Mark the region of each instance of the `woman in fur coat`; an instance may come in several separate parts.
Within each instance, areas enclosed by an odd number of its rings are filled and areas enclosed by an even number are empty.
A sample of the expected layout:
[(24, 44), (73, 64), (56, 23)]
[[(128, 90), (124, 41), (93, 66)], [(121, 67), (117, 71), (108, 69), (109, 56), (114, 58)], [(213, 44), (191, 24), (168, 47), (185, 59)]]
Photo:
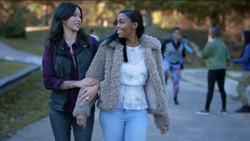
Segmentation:
[[(153, 37), (144, 34), (144, 29), (142, 17), (138, 11), (130, 9), (126, 9), (119, 12), (117, 19), (117, 24), (116, 31), (101, 44), (96, 55), (91, 64), (86, 74), (86, 77), (91, 77), (99, 80), (98, 106), (101, 110), (99, 116), (100, 123), (103, 133), (105, 141), (145, 141), (148, 122), (148, 113), (154, 115), (156, 125), (164, 135), (169, 128), (169, 120), (167, 108), (167, 99), (165, 87), (165, 80), (162, 66), (161, 45), (160, 41)], [(87, 88), (82, 88), (83, 90), (79, 94), (74, 113), (80, 126), (84, 127), (86, 120), (89, 115), (91, 106), (94, 102), (97, 94), (93, 92), (83, 93), (89, 89)]]

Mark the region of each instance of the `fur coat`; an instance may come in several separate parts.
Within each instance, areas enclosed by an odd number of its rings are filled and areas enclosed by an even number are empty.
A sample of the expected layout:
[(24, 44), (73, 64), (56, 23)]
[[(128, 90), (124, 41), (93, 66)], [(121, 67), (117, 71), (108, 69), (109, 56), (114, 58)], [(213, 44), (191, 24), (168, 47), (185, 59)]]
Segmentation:
[[(86, 77), (92, 77), (98, 79), (100, 82), (100, 88), (99, 93), (98, 102), (97, 106), (102, 110), (116, 110), (118, 105), (119, 94), (120, 80), (120, 69), (124, 59), (123, 56), (123, 50), (124, 46), (119, 43), (113, 41), (107, 45), (101, 44), (86, 74)], [(162, 65), (161, 44), (159, 40), (153, 37), (143, 34), (139, 40), (141, 45), (144, 49), (145, 63), (149, 72), (149, 76), (144, 87), (148, 104), (148, 113), (154, 115), (156, 125), (159, 129), (162, 126), (168, 126), (170, 123), (168, 114), (166, 90), (164, 74), (163, 70)], [(78, 99), (73, 114), (75, 117), (79, 114), (84, 114), (88, 116), (90, 115), (90, 107), (92, 106), (93, 102), (90, 104), (80, 104), (81, 100)], [(79, 94), (78, 98), (79, 97), (83, 94)]]

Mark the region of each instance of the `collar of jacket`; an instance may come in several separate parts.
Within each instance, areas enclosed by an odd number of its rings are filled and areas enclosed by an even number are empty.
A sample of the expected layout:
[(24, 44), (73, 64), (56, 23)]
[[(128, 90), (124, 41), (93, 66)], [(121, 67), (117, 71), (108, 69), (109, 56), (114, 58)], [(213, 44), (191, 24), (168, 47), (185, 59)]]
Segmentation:
[[(139, 39), (140, 43), (140, 45), (144, 48), (149, 48), (157, 50), (160, 50), (161, 48), (161, 44), (159, 40), (154, 37), (143, 34)], [(109, 47), (114, 48), (123, 48), (121, 44), (115, 41), (112, 41), (109, 45)]]
[[(69, 54), (68, 53), (67, 49), (65, 45), (65, 39), (61, 39), (61, 41), (57, 47), (54, 49), (56, 49), (56, 53), (62, 55), (67, 56), (65, 57), (71, 58)], [(78, 52), (87, 47), (89, 46), (84, 42), (84, 41), (79, 38), (78, 39), (78, 43), (79, 41), (77, 51)]]

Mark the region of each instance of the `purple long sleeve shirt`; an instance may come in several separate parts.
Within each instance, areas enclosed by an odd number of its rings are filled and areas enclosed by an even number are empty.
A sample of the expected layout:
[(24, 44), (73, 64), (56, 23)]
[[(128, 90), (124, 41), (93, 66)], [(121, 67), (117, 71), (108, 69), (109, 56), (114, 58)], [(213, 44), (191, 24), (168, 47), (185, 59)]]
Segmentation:
[(244, 50), (244, 52), (242, 58), (238, 59), (235, 59), (231, 62), (239, 64), (243, 64), (243, 71), (250, 71), (250, 44), (247, 44)]

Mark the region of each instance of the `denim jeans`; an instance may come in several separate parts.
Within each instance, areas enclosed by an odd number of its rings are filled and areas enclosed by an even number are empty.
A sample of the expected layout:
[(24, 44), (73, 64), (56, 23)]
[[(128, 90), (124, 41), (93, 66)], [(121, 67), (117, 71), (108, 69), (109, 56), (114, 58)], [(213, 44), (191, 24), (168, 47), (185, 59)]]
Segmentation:
[(87, 120), (86, 129), (83, 128), (78, 125), (77, 125), (75, 116), (74, 118), (72, 114), (72, 113), (61, 112), (53, 109), (51, 108), (49, 109), (49, 113), (50, 121), (55, 139), (55, 141), (70, 141), (71, 137), (71, 128), (73, 128), (73, 132), (75, 141), (91, 141), (91, 140), (93, 129), (94, 122), (95, 106), (93, 106), (91, 110), (91, 114), (89, 118)]
[(148, 123), (148, 113), (146, 109), (144, 110), (127, 110), (119, 108), (113, 111), (107, 111), (101, 110), (99, 115), (99, 119), (100, 123), (103, 133), (104, 137), (104, 141), (145, 141), (146, 139), (146, 135)]

